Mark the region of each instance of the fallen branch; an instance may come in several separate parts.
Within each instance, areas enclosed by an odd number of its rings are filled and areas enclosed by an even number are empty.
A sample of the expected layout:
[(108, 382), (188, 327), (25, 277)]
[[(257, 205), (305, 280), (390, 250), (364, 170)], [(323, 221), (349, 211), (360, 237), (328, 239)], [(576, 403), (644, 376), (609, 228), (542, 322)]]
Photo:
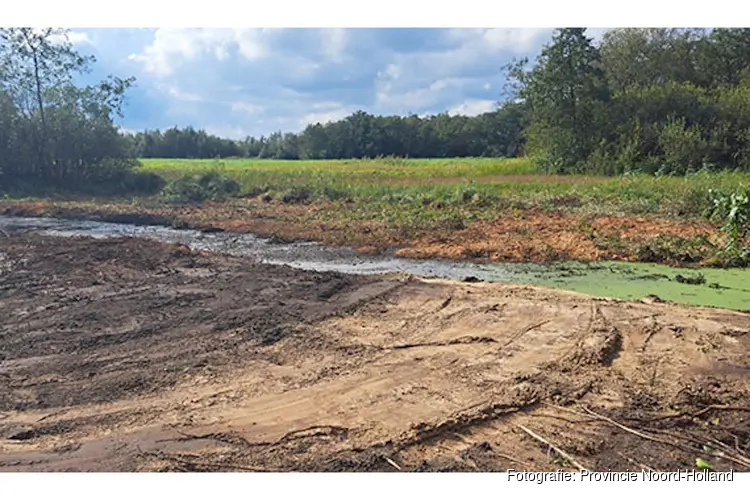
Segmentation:
[(735, 411), (750, 412), (750, 408), (746, 407), (742, 407), (723, 405), (709, 405), (709, 406), (698, 412), (691, 414), (687, 414), (696, 417), (700, 416), (713, 410), (728, 411)]
[(629, 462), (639, 467), (643, 470), (647, 470), (654, 473), (654, 469), (650, 467), (649, 466), (636, 461), (619, 452), (616, 452), (619, 456), (623, 458)]
[(402, 469), (398, 464), (388, 457), (383, 457), (385, 460), (387, 462), (396, 469), (396, 470), (401, 471)]
[(550, 414), (544, 413), (534, 413), (533, 415), (535, 418), (540, 417), (545, 418), (549, 418), (566, 422), (572, 424), (577, 424), (593, 422), (600, 420), (595, 418), (587, 418), (580, 420), (574, 420), (570, 419), (557, 415)]
[(158, 457), (163, 460), (172, 461), (184, 466), (199, 467), (206, 469), (214, 468), (215, 469), (232, 469), (250, 472), (280, 472), (275, 470), (258, 468), (228, 463), (223, 464), (219, 463), (210, 463), (195, 461), (174, 457)]
[(640, 349), (641, 352), (645, 352), (645, 350), (648, 344), (651, 339), (656, 333), (660, 331), (660, 329), (656, 323), (652, 325)]
[(533, 465), (529, 463), (516, 458), (509, 455), (497, 452), (493, 450), (492, 453), (497, 456), (522, 465), (530, 469), (534, 466)]
[(550, 442), (544, 438), (536, 434), (532, 431), (525, 427), (519, 424), (516, 424), (519, 428), (533, 438), (544, 444), (545, 444), (554, 450), (560, 455), (566, 459), (572, 464), (578, 468), (578, 470), (588, 469), (582, 465), (578, 462), (570, 455), (560, 448)]
[(179, 456), (157, 451), (143, 451), (140, 446), (136, 445), (137, 452), (140, 456), (153, 458), (179, 464), (184, 466), (199, 467), (206, 469), (232, 469), (250, 472), (284, 472), (281, 470), (265, 469), (229, 463), (210, 463), (192, 460)]
[(50, 413), (40, 418), (36, 421), (38, 423), (53, 417), (58, 416), (67, 412), (71, 410), (66, 408), (66, 409), (61, 410)]

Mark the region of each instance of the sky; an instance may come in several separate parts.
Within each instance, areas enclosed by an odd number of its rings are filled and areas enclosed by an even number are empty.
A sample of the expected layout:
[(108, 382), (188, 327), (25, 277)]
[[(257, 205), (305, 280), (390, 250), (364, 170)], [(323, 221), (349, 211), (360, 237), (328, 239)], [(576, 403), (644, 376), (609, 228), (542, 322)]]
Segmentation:
[[(267, 135), (276, 131), (297, 132), (312, 123), (338, 120), (360, 109), (376, 115), (433, 114), (443, 112), (472, 116), (495, 109), (502, 96), (504, 77), (502, 67), (514, 58), (535, 57), (552, 36), (552, 28), (445, 29), (423, 28), (343, 29), (261, 28), (219, 29), (159, 28), (70, 29), (69, 37), (79, 52), (96, 56), (93, 77), (101, 78), (108, 74), (136, 77), (136, 86), (129, 91), (125, 117), (118, 122), (125, 131), (192, 126), (223, 137), (236, 138)], [(597, 38), (603, 30), (590, 30), (590, 36)]]

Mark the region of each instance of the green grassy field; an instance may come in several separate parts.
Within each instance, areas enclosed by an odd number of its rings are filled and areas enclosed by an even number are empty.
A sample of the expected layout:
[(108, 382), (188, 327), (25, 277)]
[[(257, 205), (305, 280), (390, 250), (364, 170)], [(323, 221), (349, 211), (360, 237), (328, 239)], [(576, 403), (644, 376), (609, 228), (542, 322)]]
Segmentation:
[(535, 174), (536, 170), (532, 162), (527, 158), (509, 159), (476, 158), (442, 159), (406, 159), (394, 158), (351, 160), (264, 160), (239, 158), (222, 160), (184, 159), (142, 159), (143, 168), (160, 173), (168, 177), (189, 173), (196, 173), (217, 168), (240, 179), (256, 180), (263, 179), (277, 179), (285, 177), (302, 178), (315, 178), (321, 175), (331, 179), (352, 178), (363, 180), (375, 180), (413, 178), (422, 179), (428, 178), (473, 177)]
[(267, 193), (269, 197), (293, 202), (322, 200), (327, 201), (347, 200), (357, 202), (361, 209), (352, 211), (348, 216), (359, 218), (402, 217), (412, 211), (416, 216), (432, 218), (430, 211), (444, 213), (446, 207), (469, 207), (475, 216), (505, 208), (561, 209), (596, 214), (630, 215), (651, 214), (683, 218), (698, 217), (710, 204), (708, 189), (730, 190), (743, 183), (750, 183), (750, 175), (733, 173), (699, 173), (683, 177), (657, 177), (642, 175), (615, 177), (553, 176), (538, 173), (529, 158), (507, 159), (477, 158), (445, 159), (385, 159), (366, 160), (335, 160), (289, 161), (244, 159), (212, 160), (142, 159), (142, 170), (155, 172), (169, 180), (188, 174), (197, 174), (217, 170), (232, 177), (240, 183), (244, 192)]

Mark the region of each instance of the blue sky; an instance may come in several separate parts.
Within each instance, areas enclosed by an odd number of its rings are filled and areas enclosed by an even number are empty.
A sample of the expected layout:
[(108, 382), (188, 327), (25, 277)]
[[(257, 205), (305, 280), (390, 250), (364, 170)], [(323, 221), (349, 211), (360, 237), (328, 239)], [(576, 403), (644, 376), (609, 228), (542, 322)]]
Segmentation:
[(394, 29), (227, 29), (140, 28), (136, 29), (72, 29), (70, 35), (78, 50), (98, 57), (93, 76), (101, 77), (109, 73), (136, 77), (136, 87), (131, 89), (122, 125), (127, 131), (191, 125), (222, 136), (235, 138), (266, 135), (275, 131), (299, 131), (308, 124), (339, 119), (359, 109), (375, 114), (432, 114), (445, 111), (456, 114), (475, 115), (493, 109), (501, 96), (503, 76), (500, 68), (514, 57), (535, 56), (552, 35), (552, 29)]

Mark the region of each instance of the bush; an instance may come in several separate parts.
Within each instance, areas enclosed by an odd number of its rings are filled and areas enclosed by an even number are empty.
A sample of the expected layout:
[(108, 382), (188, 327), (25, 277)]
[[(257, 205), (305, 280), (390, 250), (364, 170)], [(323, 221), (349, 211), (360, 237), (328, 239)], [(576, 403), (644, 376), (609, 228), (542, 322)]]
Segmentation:
[(696, 126), (686, 126), (685, 118), (669, 121), (663, 128), (659, 136), (659, 145), (663, 152), (663, 165), (662, 173), (683, 175), (691, 171), (697, 171), (702, 167), (706, 157), (707, 149), (706, 141), (701, 136), (700, 129)]
[(228, 176), (215, 171), (211, 171), (200, 175), (186, 175), (175, 180), (168, 184), (164, 189), (162, 193), (168, 200), (181, 203), (200, 203), (208, 200), (217, 201), (222, 201), (229, 197), (238, 195), (240, 191), (240, 186), (235, 180)]
[(17, 175), (4, 177), (0, 175), (0, 193), (15, 197), (36, 196), (42, 196), (55, 198), (81, 195), (96, 196), (153, 195), (164, 189), (166, 182), (162, 177), (154, 173), (128, 170), (107, 171), (86, 177), (74, 175), (61, 179), (41, 179), (37, 176), (29, 175), (25, 176)]
[(309, 188), (299, 187), (294, 187), (287, 189), (282, 195), (280, 200), (284, 203), (303, 203), (308, 202), (312, 195), (312, 192)]

